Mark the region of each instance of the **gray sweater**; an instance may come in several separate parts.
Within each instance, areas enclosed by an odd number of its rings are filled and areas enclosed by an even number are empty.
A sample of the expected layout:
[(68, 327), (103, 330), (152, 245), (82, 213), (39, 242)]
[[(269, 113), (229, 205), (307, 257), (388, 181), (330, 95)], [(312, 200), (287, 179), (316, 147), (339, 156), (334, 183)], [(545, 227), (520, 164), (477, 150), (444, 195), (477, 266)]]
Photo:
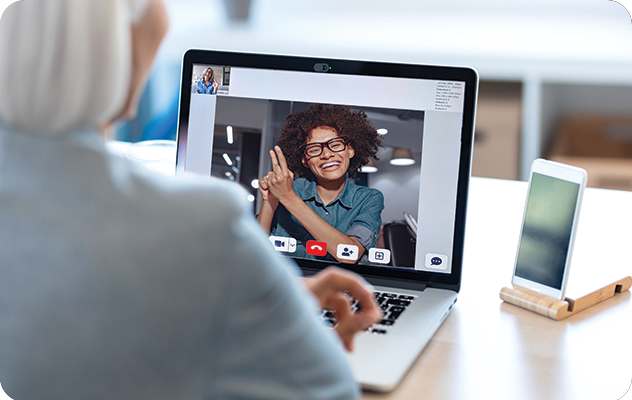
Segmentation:
[(42, 139), (0, 131), (0, 381), (5, 392), (15, 400), (76, 399), (269, 399), (278, 400), (359, 398), (359, 391), (348, 368), (339, 340), (316, 320), (315, 303), (296, 283), (297, 268), (275, 252), (249, 210), (245, 190), (225, 181), (158, 177), (105, 152), (102, 140), (96, 133), (78, 133), (61, 140)]

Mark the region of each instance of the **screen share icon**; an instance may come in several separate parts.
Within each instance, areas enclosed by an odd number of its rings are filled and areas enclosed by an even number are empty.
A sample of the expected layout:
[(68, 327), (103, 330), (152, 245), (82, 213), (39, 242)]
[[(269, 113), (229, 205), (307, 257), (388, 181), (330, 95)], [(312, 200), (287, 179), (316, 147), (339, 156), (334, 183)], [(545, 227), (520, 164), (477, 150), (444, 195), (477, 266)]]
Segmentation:
[(368, 258), (370, 262), (381, 264), (388, 264), (391, 258), (391, 254), (389, 250), (383, 249), (372, 248), (369, 249)]

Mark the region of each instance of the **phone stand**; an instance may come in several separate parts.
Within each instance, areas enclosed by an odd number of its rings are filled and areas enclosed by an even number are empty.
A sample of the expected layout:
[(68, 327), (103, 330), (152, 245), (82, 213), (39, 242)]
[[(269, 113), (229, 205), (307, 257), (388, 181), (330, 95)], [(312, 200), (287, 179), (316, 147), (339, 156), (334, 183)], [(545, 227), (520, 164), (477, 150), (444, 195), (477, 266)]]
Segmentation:
[(563, 300), (559, 300), (516, 285), (511, 288), (504, 287), (500, 292), (500, 298), (504, 301), (520, 307), (556, 320), (561, 320), (577, 313), (603, 301), (613, 297), (618, 293), (622, 293), (629, 290), (632, 285), (632, 277), (628, 276), (588, 294), (576, 299), (572, 299), (567, 297)]

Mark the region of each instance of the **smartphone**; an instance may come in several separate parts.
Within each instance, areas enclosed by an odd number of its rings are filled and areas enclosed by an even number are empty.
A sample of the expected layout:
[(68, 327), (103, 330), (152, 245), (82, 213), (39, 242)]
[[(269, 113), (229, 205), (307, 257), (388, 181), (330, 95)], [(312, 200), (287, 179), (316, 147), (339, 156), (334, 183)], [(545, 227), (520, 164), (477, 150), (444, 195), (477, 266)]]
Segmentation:
[(587, 177), (586, 171), (580, 168), (538, 158), (532, 164), (528, 190), (512, 282), (514, 284), (560, 300), (564, 298), (571, 260), (574, 239)]

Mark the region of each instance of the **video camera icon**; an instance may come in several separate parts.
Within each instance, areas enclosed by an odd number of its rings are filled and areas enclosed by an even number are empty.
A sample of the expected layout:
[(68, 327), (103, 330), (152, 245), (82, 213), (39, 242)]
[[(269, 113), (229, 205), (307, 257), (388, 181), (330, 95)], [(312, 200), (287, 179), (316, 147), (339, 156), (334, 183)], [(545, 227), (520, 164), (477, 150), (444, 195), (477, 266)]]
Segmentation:
[(292, 253), (296, 251), (297, 242), (294, 238), (271, 236), (268, 238), (273, 245), (275, 250), (281, 252), (288, 252)]

